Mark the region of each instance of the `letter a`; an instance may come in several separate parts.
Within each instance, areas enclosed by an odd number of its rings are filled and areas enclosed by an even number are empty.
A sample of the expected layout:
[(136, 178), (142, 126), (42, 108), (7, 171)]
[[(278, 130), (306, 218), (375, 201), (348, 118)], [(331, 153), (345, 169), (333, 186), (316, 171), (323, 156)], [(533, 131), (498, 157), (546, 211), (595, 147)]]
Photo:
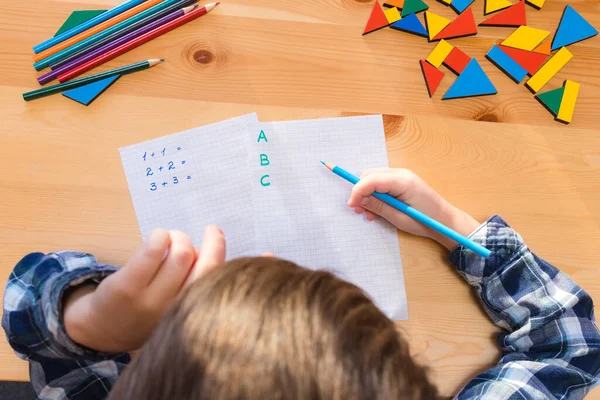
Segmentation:
[(261, 185), (265, 187), (268, 186), (272, 185), (271, 184), (270, 182), (264, 182), (265, 178), (269, 178), (271, 176), (267, 174), (263, 176), (262, 176), (260, 180)]
[(262, 139), (266, 142), (268, 142), (267, 138), (263, 130), (261, 130), (260, 134), (259, 134), (257, 142), (260, 142), (261, 138)]
[(262, 166), (266, 166), (270, 165), (270, 162), (267, 155), (265, 154), (260, 154), (261, 167)]

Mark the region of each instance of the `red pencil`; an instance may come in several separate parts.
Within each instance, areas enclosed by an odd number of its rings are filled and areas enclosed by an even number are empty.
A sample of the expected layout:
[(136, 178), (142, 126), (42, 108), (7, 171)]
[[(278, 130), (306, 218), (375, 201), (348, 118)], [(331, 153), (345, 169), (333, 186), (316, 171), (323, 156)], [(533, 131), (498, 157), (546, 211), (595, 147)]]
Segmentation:
[(195, 10), (142, 35), (127, 42), (89, 61), (58, 76), (58, 81), (62, 83), (82, 74), (118, 56), (163, 34), (207, 13), (221, 3), (219, 2), (208, 4), (201, 8)]

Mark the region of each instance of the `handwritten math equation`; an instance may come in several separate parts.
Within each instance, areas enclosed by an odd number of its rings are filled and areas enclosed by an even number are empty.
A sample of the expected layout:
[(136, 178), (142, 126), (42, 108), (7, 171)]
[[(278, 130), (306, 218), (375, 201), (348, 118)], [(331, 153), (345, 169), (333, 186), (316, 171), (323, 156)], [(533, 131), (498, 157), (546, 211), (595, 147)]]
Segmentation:
[(182, 151), (182, 147), (178, 146), (172, 149), (164, 147), (156, 151), (145, 151), (141, 157), (146, 164), (144, 174), (148, 182), (148, 191), (154, 192), (176, 186), (192, 180), (192, 176), (187, 173), (187, 162), (183, 157), (179, 157), (178, 153)]

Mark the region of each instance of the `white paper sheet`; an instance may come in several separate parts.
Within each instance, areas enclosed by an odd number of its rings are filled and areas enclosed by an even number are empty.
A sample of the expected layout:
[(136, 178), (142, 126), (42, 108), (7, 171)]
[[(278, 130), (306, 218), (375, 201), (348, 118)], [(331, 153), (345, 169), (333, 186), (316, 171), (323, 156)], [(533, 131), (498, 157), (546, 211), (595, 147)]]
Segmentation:
[(327, 269), (364, 289), (385, 313), (394, 319), (408, 319), (407, 308), (397, 231), (391, 224), (381, 220), (369, 223), (347, 206), (351, 185), (321, 165), (320, 160), (331, 162), (357, 175), (368, 167), (383, 167), (388, 165), (383, 125), (381, 116), (368, 116), (313, 120), (261, 123), (260, 129), (249, 136), (250, 155), (257, 250), (274, 252), (279, 257), (289, 259), (303, 266), (318, 269)]
[(247, 132), (256, 128), (259, 122), (255, 113), (144, 142), (120, 149), (122, 160), (141, 232), (144, 239), (154, 228), (178, 229), (188, 233), (196, 245), (201, 245), (204, 228), (209, 224), (219, 224), (227, 239), (227, 256), (232, 257), (255, 254), (255, 239), (251, 192), (248, 169)]
[[(267, 250), (306, 267), (329, 270), (364, 289), (389, 317), (398, 320), (407, 318), (407, 308), (399, 246), (396, 229), (385, 221), (367, 222), (345, 205), (352, 186), (328, 170), (319, 161), (329, 161), (357, 174), (368, 167), (387, 166), (385, 140), (381, 116), (356, 117), (267, 123), (259, 124), (255, 113), (237, 118), (148, 141), (121, 149), (121, 156), (143, 238), (154, 228), (179, 229), (189, 234), (197, 246), (201, 244), (203, 230), (207, 224), (216, 223), (222, 228), (227, 239), (228, 258), (246, 255), (257, 255)], [(262, 129), (266, 139), (258, 140)]]

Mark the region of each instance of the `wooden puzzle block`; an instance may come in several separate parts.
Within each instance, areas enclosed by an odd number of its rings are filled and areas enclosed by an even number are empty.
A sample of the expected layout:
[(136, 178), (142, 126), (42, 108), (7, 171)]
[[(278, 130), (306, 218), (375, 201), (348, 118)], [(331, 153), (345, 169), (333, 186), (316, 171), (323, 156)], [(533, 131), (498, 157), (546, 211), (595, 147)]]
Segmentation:
[(458, 16), (455, 20), (451, 22), (440, 32), (433, 38), (433, 40), (448, 39), (469, 36), (477, 34), (477, 25), (476, 25), (473, 13), (472, 8), (468, 8), (468, 9)]
[(426, 59), (430, 64), (437, 68), (439, 68), (446, 58), (450, 53), (453, 48), (451, 44), (444, 40), (441, 40), (436, 46)]
[(539, 10), (542, 8), (545, 2), (545, 0), (525, 0), (527, 4)]
[(386, 7), (397, 7), (398, 9), (402, 9), (404, 6), (404, 0), (387, 0), (383, 5)]
[(526, 25), (527, 24), (526, 15), (525, 4), (522, 0), (517, 3), (506, 9), (490, 17), (479, 24), (481, 26), (491, 26), (510, 27)]
[(427, 10), (429, 8), (427, 4), (426, 4), (421, 0), (405, 0), (404, 5), (401, 16), (404, 17), (410, 14), (417, 13)]
[(516, 62), (497, 46), (493, 46), (487, 54), (486, 56), (490, 62), (494, 64), (508, 76), (517, 83), (520, 83), (527, 75), (527, 71)]
[(592, 37), (597, 35), (598, 31), (587, 21), (571, 6), (567, 5), (564, 10), (556, 33), (552, 41), (551, 50), (553, 51), (557, 49)]
[(366, 26), (364, 30), (363, 35), (367, 34), (388, 26), (388, 22), (385, 14), (382, 8), (377, 0), (376, 0), (370, 16), (367, 22)]
[(564, 86), (559, 88), (543, 93), (536, 95), (535, 98), (551, 113), (556, 117), (559, 111), (561, 102), (565, 88)]
[(564, 92), (560, 103), (560, 107), (557, 115), (555, 120), (565, 123), (571, 123), (573, 115), (575, 106), (580, 88), (580, 84), (576, 82), (567, 79), (564, 83)]
[(550, 35), (550, 32), (543, 30), (526, 26), (520, 26), (506, 39), (502, 43), (503, 46), (511, 47), (529, 51), (531, 51)]
[(549, 39), (538, 46), (533, 50), (533, 52), (541, 54), (548, 55), (548, 57), (551, 53), (551, 42)]
[(428, 37), (428, 32), (418, 18), (416, 14), (411, 14), (406, 17), (390, 25), (390, 28), (402, 31), (424, 37)]
[(471, 5), (474, 1), (475, 0), (453, 0), (451, 4), (450, 3), (450, 7), (454, 9), (454, 11), (460, 14)]
[(426, 11), (424, 15), (425, 21), (425, 25), (428, 32), (428, 36), (430, 41), (440, 32), (447, 26), (451, 23), (451, 20), (436, 14), (429, 11)]
[(443, 97), (442, 100), (479, 96), (490, 95), (498, 93), (496, 89), (483, 70), (475, 58), (472, 58), (467, 66), (448, 90)]
[(82, 86), (78, 87), (74, 89), (63, 92), (62, 95), (75, 101), (87, 106), (91, 103), (114, 83), (121, 75), (116, 75)]
[(399, 12), (398, 8), (394, 7), (385, 10), (384, 13), (388, 22), (388, 24), (391, 24), (400, 20), (401, 18), (400, 12)]
[(420, 64), (422, 72), (424, 77), (430, 99), (432, 97), (439, 85), (445, 74), (441, 71), (430, 64), (424, 60), (420, 60)]
[(485, 0), (484, 9), (484, 15), (486, 15), (512, 6), (511, 2), (507, 0)]
[(527, 81), (526, 85), (533, 93), (537, 93), (546, 83), (568, 63), (573, 56), (566, 47), (563, 47), (555, 54)]
[(107, 10), (77, 10), (73, 11), (67, 19), (55, 34), (54, 37), (70, 29), (87, 21), (92, 18), (105, 12)]
[(527, 51), (499, 45), (499, 48), (503, 51), (516, 62), (527, 71), (529, 75), (535, 74), (544, 63), (548, 60), (549, 56), (544, 54), (532, 52)]
[(453, 72), (458, 75), (462, 73), (470, 61), (471, 59), (469, 56), (457, 47), (454, 47), (445, 59), (443, 63)]

